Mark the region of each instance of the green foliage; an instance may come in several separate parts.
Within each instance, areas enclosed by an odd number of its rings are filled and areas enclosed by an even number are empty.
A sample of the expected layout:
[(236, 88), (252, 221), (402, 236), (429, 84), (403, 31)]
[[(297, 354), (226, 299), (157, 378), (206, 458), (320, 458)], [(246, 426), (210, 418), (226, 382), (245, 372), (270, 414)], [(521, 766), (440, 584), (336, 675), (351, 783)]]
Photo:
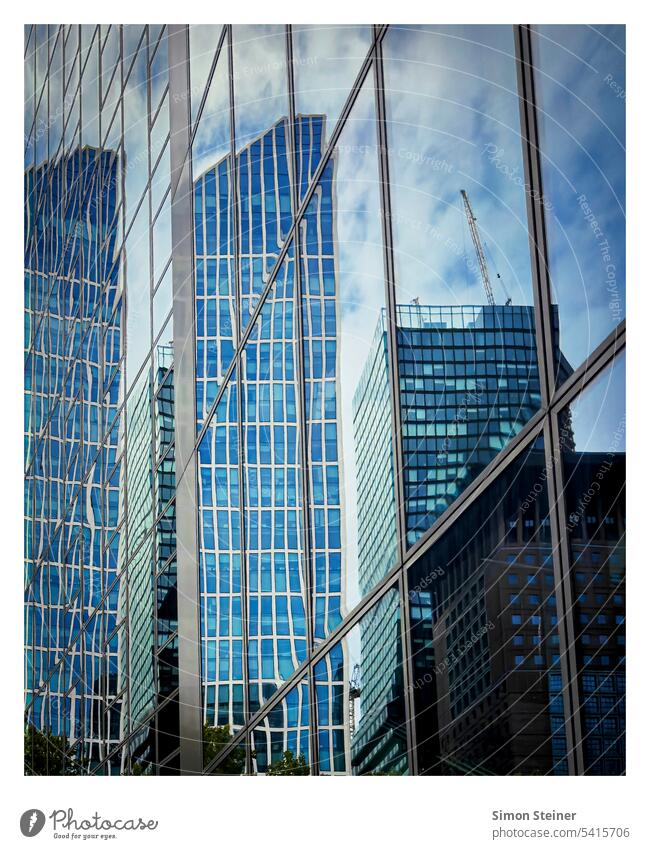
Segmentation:
[(272, 763), (267, 770), (267, 775), (282, 775), (291, 776), (310, 775), (309, 767), (302, 753), (296, 758), (292, 752), (288, 750), (283, 753), (282, 758)]
[[(203, 763), (206, 767), (230, 742), (232, 738), (229, 725), (219, 726), (212, 726), (205, 724), (203, 731)], [(241, 775), (244, 771), (245, 754), (244, 749), (238, 746), (225, 758), (211, 774), (234, 775)]]
[(132, 776), (145, 776), (153, 774), (151, 764), (147, 764), (143, 766), (142, 762), (132, 762), (130, 774)]
[(41, 731), (32, 725), (27, 725), (24, 730), (24, 775), (78, 775), (83, 772), (84, 764), (82, 760), (64, 757), (65, 741), (64, 737)]
[(397, 770), (391, 770), (383, 771), (377, 770), (379, 771), (375, 771), (364, 773), (360, 773), (360, 775), (377, 776), (400, 776), (400, 777), (404, 775), (404, 773)]

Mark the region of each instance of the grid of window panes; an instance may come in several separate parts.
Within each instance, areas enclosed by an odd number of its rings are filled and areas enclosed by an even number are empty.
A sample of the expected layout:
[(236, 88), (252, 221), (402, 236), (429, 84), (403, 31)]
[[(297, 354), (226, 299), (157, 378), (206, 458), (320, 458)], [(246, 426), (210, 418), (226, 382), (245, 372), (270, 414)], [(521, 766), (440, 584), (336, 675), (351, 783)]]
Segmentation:
[[(220, 399), (207, 432), (216, 441), (211, 451), (203, 437), (199, 476), (199, 533), (202, 568), (202, 620), (204, 717), (207, 724), (237, 730), (243, 723), (244, 663), (246, 668), (248, 711), (254, 713), (307, 658), (307, 646), (298, 412), (295, 317), (295, 257), (290, 246), (244, 347), (240, 368), (241, 428), (237, 431), (236, 387), (233, 381)], [(337, 454), (336, 393), (336, 307), (330, 180), (306, 217), (307, 248), (302, 258), (302, 273), (309, 291), (304, 304), (306, 383), (305, 393), (311, 428), (312, 490), (311, 494), (315, 573), (315, 638), (322, 638), (340, 622), (341, 572), (341, 541), (335, 538), (340, 512)], [(216, 399), (220, 381), (232, 358), (236, 300), (228, 270), (232, 268), (232, 201), (229, 193), (230, 157), (226, 157), (194, 182), (194, 209), (196, 270), (197, 426)], [(240, 246), (239, 259), (242, 326), (249, 323), (292, 219), (286, 145), (287, 121), (283, 120), (237, 153)], [(230, 580), (239, 570), (239, 453), (232, 441), (241, 443), (244, 548), (247, 573), (246, 653), (243, 657), (241, 584)], [(315, 167), (321, 155), (321, 117), (302, 116), (298, 135), (310, 149), (296, 154), (306, 169)]]
[(388, 346), (385, 309), (383, 309), (373, 339), (371, 350), (355, 391), (354, 400), (354, 430), (355, 456), (358, 472), (358, 534), (359, 560), (358, 569), (360, 589), (365, 595), (395, 562), (395, 513), (393, 501), (393, 464), (391, 450), (391, 400), (388, 367)]
[[(153, 772), (178, 746), (173, 709), (154, 711), (177, 687), (175, 670), (154, 679), (153, 663), (174, 669), (175, 600), (174, 533), (169, 513), (157, 521), (158, 500), (170, 497), (169, 465), (174, 449), (158, 467), (152, 439), (153, 403), (161, 403), (165, 392), (156, 396), (163, 344), (171, 341), (171, 247), (167, 29), (162, 26), (33, 25), (25, 27), (25, 73), (26, 537), (26, 729), (26, 772), (56, 774)], [(158, 434), (158, 449), (174, 440), (168, 421), (166, 435)], [(168, 641), (159, 634), (156, 650), (155, 623), (164, 620)]]
[[(589, 58), (624, 84), (622, 27), (168, 25), (96, 26), (26, 27), (26, 552), (27, 718), (32, 735), (46, 733), (49, 752), (64, 737), (69, 769), (115, 773), (318, 774), (621, 774), (624, 770), (624, 407), (619, 350), (624, 343), (623, 109), (579, 70)], [(196, 627), (176, 609), (177, 537), (179, 576), (196, 569)], [(570, 126), (566, 98), (588, 108), (593, 136), (578, 128), (555, 157), (559, 126)], [(190, 350), (192, 414), (178, 408), (188, 386), (173, 365)], [(178, 668), (184, 633), (198, 644), (192, 668)], [(606, 257), (590, 226), (593, 212), (608, 243)], [(177, 735), (179, 710), (198, 741)], [(188, 468), (196, 469), (196, 493), (181, 485)], [(177, 469), (175, 451), (189, 444), (191, 453)], [(524, 120), (519, 104), (537, 110), (537, 121)], [(545, 112), (532, 102), (533, 77)], [(188, 207), (178, 191), (186, 172)], [(543, 215), (549, 246), (536, 230)]]
[(413, 544), (519, 431), (538, 408), (541, 403), (533, 308), (522, 306), (431, 307), (415, 305), (399, 306), (397, 310), (398, 350), (404, 455), (404, 478), (408, 542)]

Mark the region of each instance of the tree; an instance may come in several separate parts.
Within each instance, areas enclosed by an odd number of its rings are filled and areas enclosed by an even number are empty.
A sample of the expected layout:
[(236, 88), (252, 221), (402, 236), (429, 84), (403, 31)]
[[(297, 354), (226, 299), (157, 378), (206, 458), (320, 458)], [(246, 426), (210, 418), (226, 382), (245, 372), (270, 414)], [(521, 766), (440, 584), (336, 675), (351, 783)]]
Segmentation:
[[(212, 726), (205, 724), (203, 731), (203, 763), (206, 767), (230, 742), (232, 738), (229, 725), (219, 726)], [(245, 754), (244, 749), (238, 746), (225, 758), (211, 774), (232, 775), (241, 775), (244, 771)]]
[(133, 762), (131, 766), (130, 775), (133, 776), (144, 776), (153, 775), (153, 764), (145, 762), (144, 766), (141, 762)]
[(386, 771), (376, 771), (364, 773), (360, 773), (360, 775), (366, 776), (400, 776), (400, 777), (404, 775), (404, 773), (397, 770), (388, 770)]
[(37, 775), (41, 776), (50, 775), (78, 775), (84, 770), (84, 760), (77, 758), (65, 757), (65, 737), (42, 731), (31, 724), (27, 724), (24, 730), (24, 775)]
[(303, 754), (299, 754), (297, 759), (291, 751), (287, 750), (283, 754), (281, 758), (270, 765), (267, 771), (266, 775), (284, 775), (291, 776), (310, 775), (309, 767)]

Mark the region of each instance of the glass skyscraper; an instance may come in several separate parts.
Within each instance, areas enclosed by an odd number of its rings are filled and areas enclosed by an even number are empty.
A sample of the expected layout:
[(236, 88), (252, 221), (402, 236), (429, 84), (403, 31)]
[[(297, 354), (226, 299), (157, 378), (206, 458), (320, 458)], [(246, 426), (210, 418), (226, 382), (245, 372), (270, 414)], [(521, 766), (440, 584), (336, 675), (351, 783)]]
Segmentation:
[[(34, 25), (25, 28), (25, 771), (32, 774), (185, 775), (622, 774), (625, 770), (624, 419), (624, 101), (607, 98), (579, 73), (581, 57), (596, 55), (623, 84), (623, 27), (240, 25)], [(460, 192), (473, 204), (468, 219)]]

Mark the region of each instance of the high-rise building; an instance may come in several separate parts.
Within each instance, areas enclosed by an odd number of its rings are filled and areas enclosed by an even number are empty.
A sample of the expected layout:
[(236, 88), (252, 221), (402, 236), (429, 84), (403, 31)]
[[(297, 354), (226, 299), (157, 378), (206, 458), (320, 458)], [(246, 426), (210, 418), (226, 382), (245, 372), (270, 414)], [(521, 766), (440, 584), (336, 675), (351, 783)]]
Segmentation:
[[(57, 752), (57, 762), (69, 773), (100, 763), (109, 742), (119, 740), (119, 719), (122, 706), (118, 691), (119, 645), (110, 635), (118, 614), (119, 592), (115, 553), (120, 547), (119, 517), (120, 473), (112, 465), (117, 433), (104, 440), (103, 428), (114, 416), (119, 402), (119, 378), (103, 383), (101, 368), (108, 375), (119, 361), (122, 339), (112, 328), (110, 317), (119, 299), (119, 267), (112, 262), (117, 240), (117, 177), (120, 167), (117, 153), (85, 146), (59, 158), (32, 165), (25, 173), (26, 411), (25, 425), (26, 477), (26, 670), (27, 720), (29, 729), (46, 727), (53, 736), (66, 741), (65, 750)], [(104, 711), (110, 697), (114, 698), (110, 717)]]
[[(231, 378), (217, 405), (214, 423), (203, 436), (199, 452), (199, 534), (202, 610), (202, 674), (205, 723), (237, 731), (244, 723), (245, 712), (257, 711), (307, 658), (305, 559), (300, 514), (302, 489), (298, 423), (298, 390), (294, 322), (296, 258), (290, 247), (272, 293), (254, 322), (236, 379)], [(238, 318), (243, 326), (251, 320), (290, 223), (291, 196), (287, 160), (287, 122), (285, 118), (236, 153), (240, 251), (235, 259), (231, 235), (231, 161), (228, 155), (196, 180), (194, 213), (196, 270), (197, 426), (216, 399), (233, 354)], [(301, 272), (310, 289), (304, 308), (304, 344), (306, 368), (306, 404), (313, 395), (312, 458), (322, 457), (321, 465), (312, 467), (313, 504), (322, 505), (326, 486), (328, 511), (341, 508), (338, 463), (327, 463), (325, 439), (336, 440), (337, 422), (321, 399), (337, 381), (335, 358), (336, 280), (331, 242), (332, 221), (333, 163), (329, 163), (322, 184), (325, 188), (307, 222), (309, 237)], [(340, 545), (330, 544), (315, 551), (315, 636), (325, 636), (325, 617), (335, 624), (340, 620), (342, 556)], [(274, 752), (292, 749), (308, 757), (308, 727), (288, 714), (268, 731), (255, 730), (256, 768), (264, 771)], [(322, 155), (323, 116), (299, 116), (296, 154), (298, 161), (313, 169)], [(242, 634), (241, 573), (243, 563), (248, 590), (247, 635)], [(332, 364), (322, 373), (322, 336)], [(241, 291), (237, 299), (234, 261), (238, 262)], [(314, 506), (315, 522), (323, 511)], [(325, 530), (316, 527), (316, 541)], [(241, 471), (243, 492), (237, 480)]]
[[(583, 56), (605, 55), (613, 77), (625, 83), (622, 27), (163, 25), (28, 25), (25, 38), (25, 770), (37, 774), (621, 774), (624, 770), (624, 215), (624, 99), (602, 97), (601, 81), (586, 78), (578, 96), (571, 84)], [(590, 221), (598, 221), (608, 250), (606, 267)]]
[[(541, 403), (533, 308), (529, 306), (471, 306), (441, 307), (413, 304), (396, 306), (397, 355), (402, 416), (401, 433), (408, 541), (413, 544), (524, 426)], [(363, 455), (367, 445), (382, 435), (384, 446), (389, 446), (391, 437), (386, 314), (383, 310), (380, 318), (373, 346), (356, 392), (355, 442), (360, 468), (367, 468)], [(387, 490), (378, 462), (366, 478), (360, 471), (360, 500), (367, 508), (367, 518), (360, 529), (360, 549), (362, 561), (372, 561), (372, 549), (392, 506), (375, 503)], [(383, 469), (391, 470), (390, 450), (385, 451)]]
[[(396, 306), (397, 358), (402, 416), (401, 433), (407, 538), (414, 543), (422, 535), (526, 423), (540, 404), (540, 387), (535, 348), (534, 308), (514, 305), (438, 307), (414, 303)], [(438, 623), (425, 639), (421, 631), (441, 614), (426, 592), (417, 593), (417, 638), (423, 642), (418, 668), (434, 667), (450, 702), (437, 697), (438, 721), (442, 728), (453, 726), (452, 720), (490, 688), (490, 638), (498, 646), (511, 643), (510, 634), (494, 627), (494, 612), (506, 606), (507, 587), (498, 575), (506, 548), (492, 555), (496, 562), (452, 590), (444, 618), (454, 620), (459, 611), (474, 610), (465, 627), (455, 627), (451, 635)], [(367, 508), (368, 518), (360, 528), (359, 543), (361, 563), (372, 562), (375, 542), (381, 534), (392, 506), (376, 504), (387, 488), (382, 481), (392, 464), (389, 450), (381, 453), (376, 443), (383, 439), (385, 449), (390, 445), (391, 431), (388, 369), (386, 312), (382, 311), (370, 354), (355, 394), (355, 445), (360, 469), (365, 467), (362, 454), (370, 443), (374, 445), (376, 464), (366, 477), (359, 473), (359, 499)], [(361, 633), (361, 698), (367, 698), (381, 679), (381, 668), (393, 668), (382, 661), (383, 643), (377, 635), (396, 625), (390, 619)], [(445, 735), (440, 747), (460, 748), (459, 738)], [(477, 628), (480, 633), (470, 652), (461, 650)], [(458, 664), (449, 668), (448, 658), (459, 654)], [(377, 461), (379, 456), (385, 457), (383, 468)], [(542, 567), (535, 556), (536, 573)], [(542, 555), (545, 563), (550, 549)]]

